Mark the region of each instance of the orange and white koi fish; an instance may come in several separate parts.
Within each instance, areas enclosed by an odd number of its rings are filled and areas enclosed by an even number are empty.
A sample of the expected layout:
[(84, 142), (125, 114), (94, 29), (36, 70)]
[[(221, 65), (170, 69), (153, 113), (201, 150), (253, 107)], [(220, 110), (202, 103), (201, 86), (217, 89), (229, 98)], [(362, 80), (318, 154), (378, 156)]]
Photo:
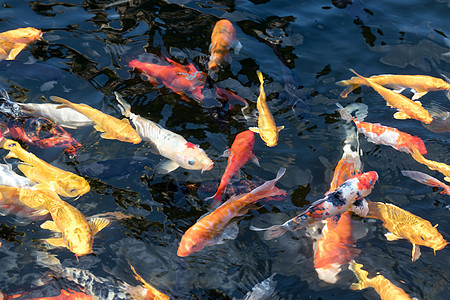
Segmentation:
[(238, 228), (235, 222), (229, 223), (233, 218), (239, 216), (246, 214), (249, 209), (248, 205), (253, 203), (263, 198), (268, 197), (285, 194), (285, 191), (275, 187), (276, 182), (284, 175), (286, 168), (280, 168), (275, 179), (268, 181), (246, 194), (233, 196), (215, 210), (199, 219), (193, 226), (188, 229), (182, 237), (178, 248), (177, 255), (181, 257), (185, 257), (193, 253), (201, 250), (206, 246), (223, 243), (224, 238), (233, 239), (238, 235)]
[(357, 73), (352, 69), (349, 69), (367, 84), (365, 85), (369, 85), (382, 96), (387, 103), (387, 106), (394, 107), (400, 111), (394, 114), (394, 118), (399, 119), (405, 119), (412, 118), (420, 121), (426, 124), (430, 124), (433, 120), (429, 112), (425, 109), (422, 106), (419, 102), (415, 102), (404, 96), (391, 90), (387, 89), (368, 78), (362, 76)]
[(282, 235), (287, 231), (295, 231), (315, 223), (340, 214), (348, 210), (354, 205), (357, 200), (361, 200), (370, 194), (374, 185), (378, 179), (378, 174), (374, 171), (370, 171), (365, 173), (359, 174), (346, 181), (333, 191), (326, 194), (325, 198), (316, 201), (304, 212), (280, 225), (275, 225), (268, 228), (259, 228), (250, 226), (250, 229), (256, 231), (265, 231), (264, 235), (264, 239), (269, 240), (276, 238)]
[(74, 104), (67, 100), (60, 97), (52, 96), (51, 95), (50, 100), (57, 102), (62, 103), (59, 108), (67, 107), (77, 111), (84, 115), (95, 123), (94, 128), (98, 131), (102, 132), (101, 137), (105, 139), (116, 139), (125, 142), (136, 144), (140, 143), (142, 139), (130, 124), (129, 120), (127, 119), (120, 120), (114, 117), (104, 113), (85, 104)]
[(349, 121), (353, 120), (358, 129), (358, 132), (363, 133), (367, 138), (371, 142), (378, 144), (390, 146), (397, 150), (404, 152), (411, 153), (412, 151), (408, 144), (413, 144), (417, 148), (422, 155), (428, 153), (424, 144), (423, 140), (418, 137), (410, 135), (395, 128), (391, 127), (384, 126), (378, 123), (360, 122), (356, 117), (352, 117), (350, 113), (346, 110), (338, 103), (336, 105), (340, 108), (340, 112), (342, 119)]
[[(406, 88), (412, 89), (414, 94), (411, 100), (416, 100), (431, 91), (450, 91), (450, 84), (442, 79), (424, 75), (379, 75), (368, 77), (371, 81), (379, 85), (393, 89), (395, 92), (400, 93)], [(340, 95), (345, 99), (349, 93), (361, 85), (367, 85), (366, 81), (358, 77), (353, 77), (348, 80), (343, 80), (335, 83), (340, 86), (348, 86)]]
[(14, 60), (17, 55), (30, 43), (37, 39), (40, 39), (42, 36), (42, 31), (32, 27), (25, 28), (20, 28), (0, 33), (0, 60)]
[(70, 172), (62, 170), (45, 162), (37, 157), (33, 154), (25, 150), (15, 141), (3, 138), (0, 142), (0, 147), (10, 151), (8, 155), (4, 158), (17, 158), (24, 162), (17, 167), (31, 180), (46, 186), (60, 195), (66, 197), (77, 197), (89, 192), (90, 188), (89, 183), (84, 178)]
[(166, 129), (153, 122), (131, 112), (131, 106), (116, 92), (115, 94), (122, 114), (131, 119), (138, 133), (144, 141), (150, 143), (152, 153), (166, 157), (168, 160), (158, 165), (158, 173), (168, 173), (180, 167), (191, 170), (197, 170), (208, 171), (213, 167), (214, 163), (207, 155), (204, 150), (198, 146), (186, 141), (182, 136)]
[(444, 179), (445, 181), (450, 182), (450, 166), (444, 163), (442, 163), (426, 159), (420, 154), (419, 150), (415, 148), (411, 143), (410, 147), (413, 151), (410, 153), (413, 158), (418, 162), (427, 166), (429, 169), (438, 171), (439, 172), (446, 176)]
[(368, 277), (368, 271), (362, 270), (363, 264), (358, 264), (354, 261), (352, 261), (349, 266), (350, 270), (354, 273), (358, 280), (358, 283), (353, 283), (350, 288), (353, 290), (360, 290), (371, 287), (374, 288), (381, 298), (381, 300), (413, 300), (418, 298), (411, 298), (400, 288), (393, 284), (387, 279), (382, 275), (378, 275), (370, 279)]
[(234, 27), (230, 21), (224, 19), (218, 21), (214, 26), (211, 38), (211, 44), (209, 50), (211, 54), (210, 59), (208, 66), (209, 70), (214, 72), (218, 70), (219, 66), (225, 61), (230, 61), (230, 57), (229, 52), (231, 48), (234, 48), (235, 53), (238, 53), (242, 46), (238, 40), (236, 40), (236, 32)]
[(258, 127), (250, 127), (249, 130), (260, 134), (261, 138), (266, 144), (269, 148), (277, 145), (278, 139), (278, 132), (284, 128), (284, 126), (276, 126), (274, 119), (272, 115), (266, 102), (266, 95), (263, 87), (264, 82), (262, 73), (258, 69), (257, 73), (260, 83), (260, 94), (257, 100), (257, 108), (259, 113), (258, 120)]
[(238, 134), (235, 139), (230, 149), (226, 150), (223, 155), (228, 158), (227, 166), (223, 175), (220, 182), (218, 189), (214, 195), (205, 199), (205, 200), (214, 199), (213, 207), (219, 202), (221, 201), (222, 195), (226, 188), (229, 181), (249, 159), (252, 159), (255, 163), (259, 165), (259, 163), (253, 152), (252, 152), (255, 140), (254, 137), (254, 133), (248, 130)]
[(439, 193), (450, 195), (450, 186), (427, 174), (417, 171), (413, 171), (403, 170), (401, 171), (403, 175), (408, 177), (421, 183), (426, 185), (436, 187), (440, 187), (444, 189)]
[(372, 202), (367, 200), (369, 207), (369, 212), (366, 217), (378, 219), (382, 221), (385, 228), (389, 230), (385, 235), (388, 241), (392, 241), (400, 239), (407, 239), (413, 244), (412, 255), (412, 261), (417, 260), (420, 256), (420, 246), (424, 246), (432, 248), (435, 252), (444, 248), (448, 243), (437, 230), (436, 226), (432, 226), (430, 222), (415, 215), (392, 204), (377, 202)]
[(138, 70), (146, 75), (149, 82), (155, 85), (158, 85), (158, 79), (162, 81), (163, 84), (181, 96), (186, 101), (190, 101), (185, 95), (190, 95), (196, 100), (201, 101), (205, 98), (202, 92), (206, 75), (202, 72), (197, 70), (192, 63), (186, 66), (180, 64), (168, 58), (164, 58), (171, 64), (167, 65), (162, 65), (143, 62), (136, 60), (129, 61), (129, 67)]

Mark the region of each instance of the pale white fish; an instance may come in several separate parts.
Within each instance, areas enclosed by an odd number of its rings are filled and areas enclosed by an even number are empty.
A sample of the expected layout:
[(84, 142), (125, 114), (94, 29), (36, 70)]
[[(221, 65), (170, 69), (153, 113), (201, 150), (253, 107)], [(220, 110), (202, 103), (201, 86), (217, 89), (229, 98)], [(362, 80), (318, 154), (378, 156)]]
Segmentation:
[(4, 185), (5, 186), (18, 188), (29, 187), (34, 186), (36, 183), (26, 177), (17, 174), (12, 170), (12, 166), (9, 164), (0, 164), (0, 185)]
[(35, 103), (18, 103), (21, 108), (23, 112), (31, 115), (43, 117), (49, 119), (58, 125), (64, 127), (73, 129), (90, 126), (95, 126), (94, 122), (82, 114), (77, 111), (67, 107), (57, 108), (60, 104), (43, 103), (39, 104)]
[(151, 121), (133, 113), (130, 110), (130, 105), (123, 99), (119, 93), (115, 92), (116, 98), (119, 103), (119, 107), (123, 115), (131, 120), (135, 126), (140, 137), (151, 145), (151, 149), (152, 153), (160, 155), (168, 159), (168, 160), (160, 164), (157, 171), (163, 174), (168, 173), (180, 167), (187, 169), (207, 171), (211, 169), (214, 163), (200, 147), (189, 142), (180, 135), (170, 131)]

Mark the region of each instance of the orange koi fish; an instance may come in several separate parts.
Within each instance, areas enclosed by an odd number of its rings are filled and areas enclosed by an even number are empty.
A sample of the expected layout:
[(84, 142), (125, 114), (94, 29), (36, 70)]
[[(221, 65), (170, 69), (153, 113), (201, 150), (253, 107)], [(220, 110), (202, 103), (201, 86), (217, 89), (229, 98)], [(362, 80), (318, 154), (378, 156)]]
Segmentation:
[(223, 243), (225, 236), (229, 239), (234, 239), (238, 233), (238, 228), (235, 222), (229, 223), (233, 218), (238, 216), (245, 215), (249, 209), (248, 205), (257, 201), (263, 198), (268, 197), (285, 194), (285, 191), (275, 187), (276, 182), (284, 175), (286, 168), (280, 168), (275, 179), (268, 181), (246, 194), (233, 196), (215, 210), (199, 219), (193, 226), (188, 229), (182, 237), (178, 248), (177, 255), (181, 257), (185, 257), (193, 253), (201, 250), (206, 246)]
[[(395, 92), (400, 93), (406, 88), (412, 89), (414, 94), (411, 100), (416, 100), (428, 93), (430, 91), (437, 91), (441, 90), (448, 91), (450, 90), (450, 84), (442, 79), (424, 75), (380, 75), (368, 77), (371, 81), (379, 85), (393, 89)], [(348, 86), (340, 95), (345, 99), (351, 91), (357, 88), (361, 85), (368, 85), (366, 81), (358, 77), (352, 77), (352, 79), (336, 82), (337, 85), (342, 86)]]
[(269, 148), (277, 145), (278, 139), (278, 132), (284, 128), (284, 126), (276, 126), (274, 119), (267, 105), (266, 100), (266, 95), (263, 87), (264, 82), (262, 73), (258, 69), (257, 73), (260, 83), (260, 94), (257, 100), (257, 108), (259, 113), (258, 120), (258, 127), (250, 127), (249, 130), (260, 134), (261, 138), (266, 144)]
[(399, 119), (405, 119), (412, 118), (420, 121), (426, 124), (430, 124), (433, 120), (430, 114), (427, 110), (423, 108), (421, 104), (417, 102), (415, 102), (404, 96), (391, 90), (387, 89), (371, 80), (370, 78), (366, 78), (356, 73), (353, 69), (349, 69), (356, 75), (369, 85), (383, 97), (387, 103), (387, 106), (396, 108), (400, 111), (394, 114), (394, 118)]
[(256, 157), (252, 151), (255, 141), (253, 132), (248, 130), (238, 134), (235, 139), (230, 149), (226, 150), (223, 155), (224, 157), (228, 157), (228, 161), (227, 166), (220, 182), (217, 192), (213, 196), (205, 198), (205, 200), (214, 199), (213, 207), (219, 202), (221, 201), (222, 195), (226, 188), (228, 183), (232, 176), (236, 174), (243, 165), (251, 158), (258, 166), (259, 163)]
[(236, 32), (234, 27), (230, 21), (224, 19), (218, 21), (214, 26), (211, 38), (211, 44), (209, 50), (211, 54), (210, 59), (208, 66), (209, 69), (214, 72), (218, 70), (219, 66), (225, 61), (230, 61), (230, 57), (229, 52), (231, 48), (234, 48), (237, 54), (242, 46), (236, 38)]
[(415, 148), (411, 143), (410, 147), (413, 151), (410, 153), (413, 158), (418, 162), (427, 166), (429, 169), (438, 171), (439, 172), (446, 176), (444, 179), (445, 181), (450, 182), (450, 166), (444, 163), (433, 161), (426, 159), (420, 154), (419, 150)]
[(436, 226), (432, 226), (430, 222), (415, 215), (392, 204), (377, 202), (372, 202), (367, 200), (369, 207), (369, 212), (366, 217), (378, 219), (382, 221), (385, 228), (389, 230), (385, 235), (388, 241), (392, 241), (400, 239), (407, 239), (413, 244), (412, 255), (412, 261), (417, 260), (420, 256), (420, 246), (424, 246), (432, 248), (435, 252), (444, 248), (448, 243), (437, 230)]
[(182, 97), (185, 101), (189, 101), (185, 95), (192, 95), (196, 100), (200, 101), (204, 100), (204, 96), (201, 91), (202, 91), (204, 85), (205, 75), (203, 72), (197, 70), (191, 62), (188, 66), (184, 66), (168, 58), (164, 58), (171, 64), (167, 65), (161, 65), (143, 62), (136, 60), (129, 61), (129, 67), (137, 70), (145, 74), (150, 82), (156, 86), (158, 83), (158, 79), (166, 86)]
[(42, 37), (42, 31), (31, 27), (21, 28), (0, 33), (0, 60), (14, 60), (17, 55), (29, 44), (33, 42), (33, 41)]
[(72, 290), (69, 288), (66, 289), (61, 289), (60, 294), (56, 296), (40, 297), (33, 297), (29, 295), (29, 291), (21, 294), (9, 295), (3, 294), (0, 290), (0, 299), (5, 300), (10, 300), (14, 299), (19, 300), (23, 299), (30, 300), (94, 300), (91, 296), (79, 291)]
[(404, 152), (411, 153), (412, 151), (408, 144), (413, 144), (417, 148), (422, 155), (428, 153), (424, 144), (423, 140), (418, 137), (410, 135), (395, 128), (384, 126), (378, 123), (360, 122), (356, 117), (352, 117), (350, 113), (346, 110), (337, 102), (342, 119), (349, 121), (353, 120), (358, 129), (358, 132), (362, 133), (367, 137), (369, 141), (376, 144), (380, 144), (390, 146), (397, 150)]
[(67, 100), (60, 97), (52, 96), (51, 95), (50, 99), (55, 102), (62, 103), (58, 108), (63, 108), (67, 107), (72, 109), (81, 113), (87, 117), (95, 123), (94, 128), (98, 131), (102, 132), (101, 137), (105, 139), (116, 139), (125, 142), (136, 144), (140, 143), (142, 139), (130, 124), (129, 120), (127, 119), (120, 120), (114, 117), (104, 113), (85, 104), (74, 104)]
[(427, 174), (417, 171), (411, 171), (403, 170), (401, 171), (403, 175), (408, 177), (421, 183), (426, 185), (443, 188), (443, 190), (439, 193), (450, 195), (450, 186), (449, 186), (435, 178)]
[(370, 279), (368, 277), (368, 271), (362, 270), (363, 264), (358, 264), (354, 261), (352, 261), (349, 266), (350, 270), (354, 273), (358, 280), (358, 283), (353, 283), (350, 288), (353, 290), (360, 290), (371, 287), (378, 293), (382, 300), (407, 300), (418, 299), (416, 298), (411, 298), (400, 288), (393, 284), (387, 279), (382, 275), (378, 275)]

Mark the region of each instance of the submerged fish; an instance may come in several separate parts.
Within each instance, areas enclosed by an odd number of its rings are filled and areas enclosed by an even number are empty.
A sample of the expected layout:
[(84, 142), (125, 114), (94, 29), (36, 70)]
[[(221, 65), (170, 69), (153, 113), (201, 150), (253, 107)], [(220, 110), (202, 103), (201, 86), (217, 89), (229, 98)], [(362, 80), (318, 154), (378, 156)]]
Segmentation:
[(438, 171), (439, 172), (446, 176), (443, 180), (450, 182), (450, 166), (444, 163), (442, 163), (426, 159), (420, 154), (419, 150), (415, 148), (411, 143), (410, 147), (413, 151), (410, 153), (413, 158), (418, 162), (427, 166), (429, 169)]
[(224, 192), (231, 177), (238, 173), (240, 168), (251, 158), (255, 163), (259, 165), (259, 163), (256, 157), (252, 151), (255, 141), (253, 132), (247, 130), (236, 135), (235, 139), (230, 149), (226, 150), (223, 155), (228, 158), (227, 166), (223, 175), (220, 182), (218, 189), (214, 195), (205, 199), (205, 200), (214, 199), (213, 207), (219, 202), (221, 201), (223, 192)]
[(206, 155), (205, 151), (198, 146), (186, 141), (182, 136), (163, 128), (157, 124), (138, 115), (134, 114), (130, 111), (131, 106), (116, 92), (115, 94), (121, 110), (122, 114), (131, 119), (136, 128), (138, 134), (142, 137), (144, 141), (149, 142), (153, 153), (169, 159), (158, 166), (159, 173), (168, 173), (180, 167), (191, 170), (198, 170), (207, 171), (211, 169), (214, 164), (210, 158)]
[(360, 290), (371, 287), (378, 293), (382, 300), (407, 300), (418, 299), (416, 298), (411, 298), (400, 288), (393, 284), (387, 279), (382, 275), (378, 275), (370, 279), (367, 277), (369, 272), (362, 270), (363, 265), (352, 261), (349, 268), (354, 273), (358, 280), (358, 283), (353, 283), (350, 288), (354, 290)]
[(275, 187), (276, 182), (285, 174), (285, 168), (280, 168), (275, 179), (268, 181), (246, 194), (233, 196), (219, 207), (213, 211), (199, 219), (193, 226), (188, 229), (182, 237), (178, 248), (177, 255), (181, 257), (185, 257), (201, 250), (206, 246), (223, 243), (224, 238), (233, 239), (238, 235), (238, 227), (236, 223), (231, 221), (235, 217), (245, 215), (250, 208), (249, 205), (263, 198), (273, 196), (285, 194), (285, 191)]
[[(69, 288), (61, 288), (58, 295), (48, 296), (47, 288), (46, 290), (44, 286), (44, 288), (34, 289), (32, 291), (24, 292), (19, 294), (7, 295), (0, 291), (0, 299), (5, 300), (13, 299), (20, 300), (95, 300), (91, 296), (84, 293), (85, 292), (73, 290)], [(47, 296), (41, 296), (45, 294)], [(38, 294), (35, 296), (33, 295)]]
[(257, 74), (260, 82), (260, 94), (257, 100), (257, 108), (259, 113), (258, 120), (258, 127), (250, 127), (249, 130), (260, 134), (261, 138), (266, 144), (269, 148), (277, 145), (278, 139), (278, 132), (284, 128), (284, 126), (276, 126), (274, 119), (272, 115), (266, 102), (266, 96), (263, 85), (264, 83), (263, 76), (261, 72), (257, 70)]
[(444, 248), (448, 243), (437, 230), (436, 226), (432, 226), (430, 222), (415, 215), (392, 204), (367, 201), (369, 206), (369, 212), (366, 217), (378, 219), (382, 221), (385, 228), (389, 230), (385, 235), (388, 241), (392, 241), (400, 239), (407, 239), (413, 244), (412, 255), (412, 261), (417, 260), (420, 256), (420, 246), (424, 246), (432, 248), (435, 252)]
[(211, 54), (210, 59), (208, 66), (209, 69), (214, 72), (218, 70), (219, 66), (225, 61), (230, 61), (231, 59), (229, 53), (230, 49), (234, 48), (237, 54), (242, 46), (236, 38), (236, 32), (234, 27), (231, 22), (225, 19), (221, 19), (214, 26), (211, 38), (211, 44), (209, 50)]
[(256, 284), (245, 296), (243, 300), (269, 300), (274, 299), (274, 295), (276, 286), (277, 285), (277, 281), (272, 280), (276, 274), (277, 273), (274, 273), (263, 281), (259, 283)]
[(403, 170), (401, 171), (403, 175), (408, 177), (421, 183), (426, 185), (443, 188), (443, 190), (439, 193), (450, 195), (450, 186), (449, 186), (435, 178), (427, 174), (417, 171), (413, 171)]
[(131, 125), (128, 119), (120, 120), (114, 117), (104, 113), (85, 104), (76, 104), (72, 103), (65, 99), (51, 95), (50, 100), (61, 103), (60, 108), (67, 107), (77, 111), (83, 114), (95, 123), (94, 128), (98, 131), (102, 132), (101, 137), (105, 139), (116, 139), (121, 141), (130, 143), (137, 144), (141, 142), (141, 138)]
[(268, 228), (259, 228), (251, 226), (250, 229), (256, 231), (265, 231), (264, 235), (264, 239), (269, 240), (276, 238), (282, 235), (287, 231), (294, 231), (342, 213), (350, 209), (357, 200), (360, 200), (370, 194), (374, 185), (378, 179), (378, 174), (374, 171), (370, 171), (365, 173), (359, 174), (352, 178), (346, 181), (333, 191), (329, 193), (327, 193), (325, 198), (316, 201), (303, 213), (287, 221), (281, 225), (275, 225)]

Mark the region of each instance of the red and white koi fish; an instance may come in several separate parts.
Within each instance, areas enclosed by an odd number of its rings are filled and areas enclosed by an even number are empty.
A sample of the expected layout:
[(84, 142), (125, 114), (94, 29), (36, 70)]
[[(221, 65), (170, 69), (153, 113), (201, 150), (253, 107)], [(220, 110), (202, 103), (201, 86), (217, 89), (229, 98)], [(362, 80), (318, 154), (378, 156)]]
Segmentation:
[(439, 193), (450, 195), (450, 186), (427, 174), (417, 171), (413, 171), (403, 170), (401, 171), (403, 175), (408, 177), (421, 183), (429, 186), (440, 187), (444, 189)]
[(242, 46), (236, 38), (236, 33), (235, 29), (230, 21), (224, 19), (218, 21), (214, 26), (211, 38), (210, 53), (210, 60), (208, 66), (209, 69), (214, 72), (218, 70), (219, 66), (225, 61), (230, 61), (230, 57), (229, 52), (231, 48), (234, 48), (237, 54)]
[(180, 135), (166, 129), (153, 122), (131, 112), (131, 106), (123, 99), (119, 93), (115, 92), (116, 98), (119, 103), (119, 107), (123, 115), (132, 120), (138, 134), (145, 141), (151, 144), (151, 149), (152, 153), (165, 157), (169, 159), (158, 166), (158, 173), (168, 173), (180, 167), (191, 170), (197, 170), (208, 171), (213, 167), (214, 163), (200, 147), (187, 141)]
[(374, 185), (378, 179), (378, 174), (374, 171), (370, 171), (365, 173), (359, 174), (343, 183), (334, 191), (326, 194), (325, 198), (316, 201), (303, 213), (287, 221), (281, 225), (275, 225), (268, 228), (257, 228), (251, 225), (249, 229), (256, 231), (265, 231), (264, 235), (264, 239), (269, 240), (276, 238), (282, 235), (287, 231), (294, 231), (305, 227), (325, 219), (341, 214), (351, 208), (355, 201), (360, 200), (370, 194)]
[(181, 257), (185, 257), (193, 253), (201, 250), (206, 246), (223, 243), (224, 238), (233, 239), (238, 235), (238, 228), (235, 222), (229, 222), (235, 217), (245, 215), (250, 208), (248, 205), (257, 201), (263, 198), (268, 197), (285, 194), (285, 191), (275, 187), (276, 182), (284, 175), (286, 168), (280, 168), (275, 179), (268, 181), (246, 194), (233, 196), (215, 210), (201, 218), (191, 227), (186, 231), (181, 240), (178, 248), (177, 255)]
[(259, 163), (253, 152), (252, 152), (255, 140), (253, 132), (248, 130), (238, 134), (235, 139), (230, 149), (226, 150), (222, 156), (228, 157), (228, 161), (227, 166), (221, 180), (220, 184), (216, 193), (212, 196), (205, 199), (206, 200), (214, 199), (213, 207), (219, 202), (221, 201), (222, 195), (226, 188), (228, 183), (232, 176), (236, 174), (243, 165), (251, 158), (258, 166)]
[(413, 144), (417, 148), (422, 155), (428, 153), (424, 144), (423, 140), (418, 137), (410, 135), (395, 128), (391, 127), (384, 126), (378, 123), (360, 122), (356, 117), (352, 117), (350, 113), (346, 110), (339, 103), (335, 104), (340, 108), (340, 112), (342, 119), (349, 121), (353, 120), (358, 129), (358, 132), (363, 133), (368, 139), (372, 143), (390, 146), (397, 150), (404, 152), (411, 153), (412, 151), (408, 144)]

